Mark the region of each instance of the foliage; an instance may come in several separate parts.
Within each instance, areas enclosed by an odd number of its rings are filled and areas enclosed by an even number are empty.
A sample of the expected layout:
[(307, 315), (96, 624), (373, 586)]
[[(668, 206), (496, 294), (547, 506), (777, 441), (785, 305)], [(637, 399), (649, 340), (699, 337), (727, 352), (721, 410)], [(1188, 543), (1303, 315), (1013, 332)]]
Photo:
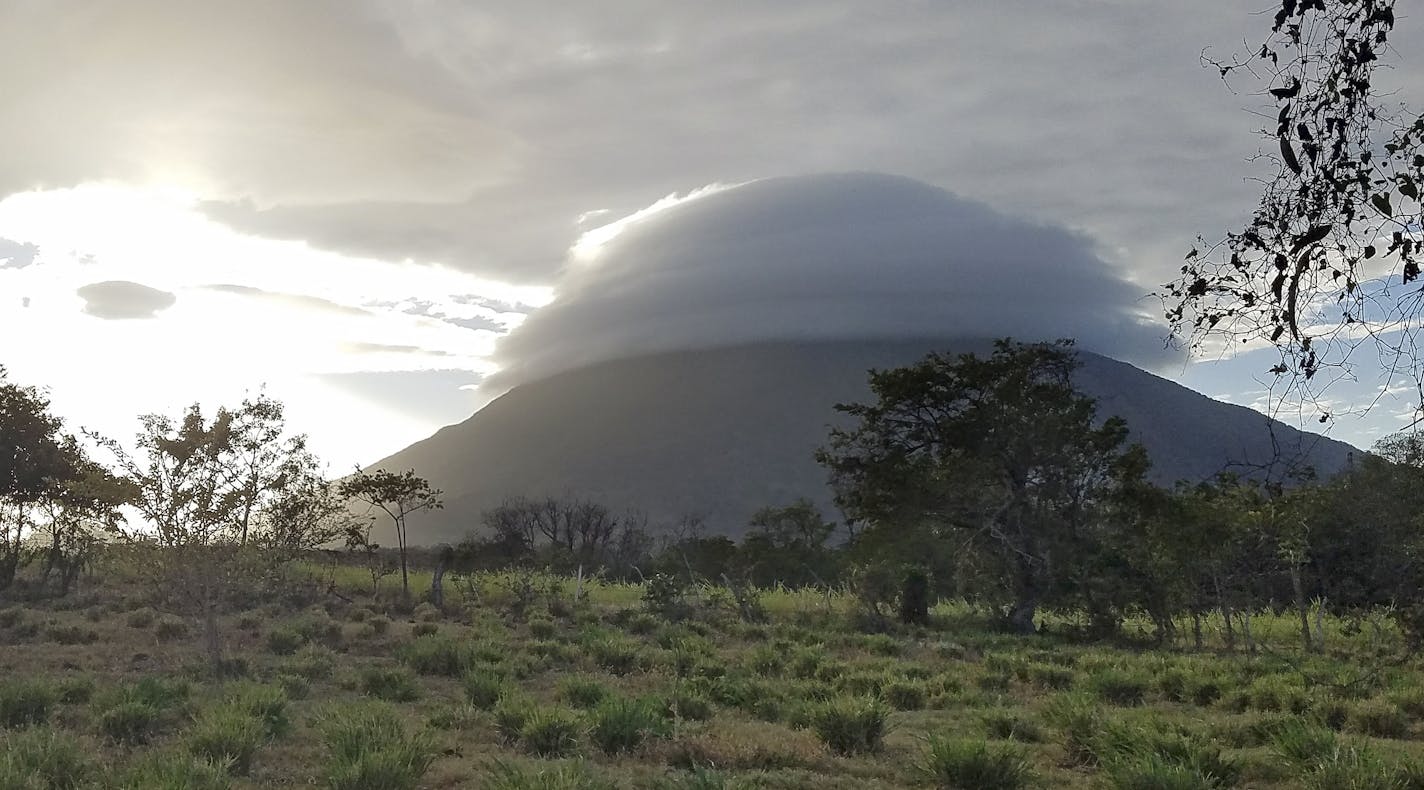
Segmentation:
[(417, 786), (436, 756), (436, 744), (426, 731), (408, 732), (398, 714), (387, 705), (374, 703), (357, 703), (334, 708), (324, 715), (318, 725), (330, 755), (326, 770), (327, 783), (334, 790), (406, 790)]
[(1128, 428), (1120, 419), (1110, 418), (1097, 426), (1094, 402), (1074, 393), (1070, 380), (1077, 363), (1068, 340), (1052, 345), (1025, 345), (999, 340), (991, 357), (931, 355), (913, 366), (871, 373), (870, 384), (876, 403), (837, 406), (858, 422), (852, 430), (833, 429), (829, 445), (817, 458), (830, 469), (837, 502), (848, 516), (867, 525), (856, 537), (862, 549), (897, 552), (907, 558), (945, 556), (949, 545), (967, 549), (959, 570), (1007, 580), (1002, 590), (984, 589), (986, 594), (1011, 603), (1007, 622), (1018, 632), (1032, 631), (1038, 606), (1055, 601), (1065, 579), (1057, 569), (1074, 569), (1096, 550), (1094, 524), (1116, 489), (1142, 475), (1146, 464), (1140, 448), (1122, 449)]
[[(356, 474), (344, 480), (339, 487), (340, 497), (357, 500), (383, 512), (390, 519), (397, 540), (402, 578), (402, 592), (409, 598), (409, 583), (407, 559), (409, 543), (407, 521), (409, 516), (422, 511), (442, 508), (441, 491), (430, 486), (429, 482), (409, 470), (399, 473), (382, 470), (371, 472), (358, 470)], [(348, 537), (357, 534), (354, 530), (348, 530)]]
[(884, 737), (888, 712), (878, 700), (872, 697), (845, 697), (831, 700), (821, 704), (812, 712), (811, 727), (826, 746), (836, 753), (846, 755), (879, 751)]
[(1030, 766), (1021, 750), (1010, 746), (966, 739), (930, 738), (922, 769), (936, 787), (960, 790), (1013, 790), (1028, 786), (1032, 779)]
[(1417, 235), (1424, 184), (1424, 116), (1416, 117), (1375, 81), (1376, 70), (1386, 64), (1395, 23), (1394, 0), (1280, 0), (1266, 40), (1245, 59), (1212, 63), (1224, 78), (1244, 72), (1264, 81), (1264, 92), (1275, 107), (1275, 123), (1264, 131), (1272, 174), (1264, 180), (1259, 204), (1242, 229), (1213, 244), (1202, 240), (1189, 252), (1179, 278), (1166, 288), (1167, 316), (1177, 333), (1195, 348), (1216, 337), (1267, 340), (1281, 352), (1275, 374), (1297, 374), (1307, 382), (1325, 367), (1344, 363), (1357, 342), (1373, 337), (1384, 360), (1402, 361), (1420, 373), (1413, 337), (1420, 307), (1411, 283), (1419, 277), (1423, 252)]

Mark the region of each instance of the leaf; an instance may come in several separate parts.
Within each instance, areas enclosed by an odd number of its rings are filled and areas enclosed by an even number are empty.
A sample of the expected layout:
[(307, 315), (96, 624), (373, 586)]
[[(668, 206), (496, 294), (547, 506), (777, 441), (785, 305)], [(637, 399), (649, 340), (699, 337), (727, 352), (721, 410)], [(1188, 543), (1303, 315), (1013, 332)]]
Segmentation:
[(1298, 160), (1289, 140), (1283, 137), (1280, 140), (1280, 149), (1285, 164), (1291, 171), (1298, 175), (1302, 173), (1302, 168)]
[(1365, 259), (1369, 259), (1373, 257), (1377, 252), (1376, 248), (1372, 245), (1366, 245), (1363, 250), (1363, 256)]
[(1379, 193), (1371, 196), (1371, 202), (1378, 211), (1387, 216), (1393, 216), (1392, 206), (1388, 195), (1384, 193)]
[(1401, 176), (1397, 189), (1403, 195), (1408, 198), (1417, 200), (1419, 196), (1418, 188), (1408, 176)]
[(1282, 292), (1286, 279), (1286, 274), (1283, 272), (1278, 274), (1272, 283), (1271, 288), (1273, 294), (1276, 301), (1280, 302), (1282, 298)]
[(1270, 91), (1271, 95), (1279, 100), (1285, 100), (1293, 98), (1299, 93), (1301, 85), (1298, 80), (1292, 79), (1291, 83), (1285, 87), (1272, 89)]
[(1312, 228), (1302, 235), (1295, 238), (1292, 248), (1291, 253), (1293, 255), (1297, 254), (1311, 245), (1316, 243), (1328, 236), (1333, 229), (1334, 225), (1319, 225)]

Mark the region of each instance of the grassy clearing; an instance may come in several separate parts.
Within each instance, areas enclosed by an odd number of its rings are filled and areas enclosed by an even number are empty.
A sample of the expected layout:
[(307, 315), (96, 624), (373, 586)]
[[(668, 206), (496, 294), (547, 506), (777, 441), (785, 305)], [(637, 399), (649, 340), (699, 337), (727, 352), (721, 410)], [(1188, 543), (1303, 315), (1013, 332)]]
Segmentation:
[[(151, 788), (253, 788), (279, 785), (342, 788), (494, 787), (499, 788), (823, 788), (959, 787), (1175, 788), (1424, 787), (1424, 668), (1413, 662), (1389, 664), (1370, 657), (1397, 647), (1397, 636), (1380, 622), (1324, 619), (1327, 653), (1301, 656), (1290, 618), (1258, 613), (1251, 621), (1257, 652), (1225, 651), (1222, 629), (1204, 620), (1204, 647), (1077, 643), (1051, 634), (1073, 628), (1075, 617), (1048, 614), (1046, 635), (1025, 639), (985, 630), (983, 613), (960, 601), (939, 604), (930, 626), (873, 634), (856, 631), (853, 602), (845, 595), (774, 589), (762, 596), (769, 620), (744, 624), (732, 613), (672, 623), (643, 609), (641, 587), (585, 581), (586, 600), (572, 603), (573, 581), (560, 583), (565, 599), (515, 602), (507, 582), (492, 574), (467, 593), (452, 590), (446, 611), (410, 605), (345, 569), (334, 575), (340, 595), (288, 605), (270, 602), (224, 617), (223, 633), (236, 677), (212, 678), (203, 659), (200, 625), (153, 610), (139, 592), (116, 585), (75, 600), (0, 605), (0, 641), (6, 645), (0, 682), (0, 787)], [(1128, 637), (1151, 626), (1130, 623)]]

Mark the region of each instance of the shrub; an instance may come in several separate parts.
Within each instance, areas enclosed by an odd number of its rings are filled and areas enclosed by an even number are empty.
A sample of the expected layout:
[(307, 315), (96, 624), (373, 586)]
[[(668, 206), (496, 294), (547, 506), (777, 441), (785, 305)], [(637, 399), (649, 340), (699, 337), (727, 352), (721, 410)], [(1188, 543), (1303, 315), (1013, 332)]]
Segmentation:
[(397, 668), (367, 667), (361, 671), (359, 680), (361, 689), (366, 695), (393, 702), (409, 702), (420, 698), (420, 688), (416, 679), (408, 670)]
[(1095, 740), (1097, 759), (1111, 770), (1135, 763), (1142, 768), (1158, 772), (1159, 765), (1176, 766), (1184, 770), (1169, 772), (1183, 782), (1193, 777), (1211, 787), (1222, 788), (1235, 786), (1242, 770), (1236, 761), (1222, 755), (1220, 745), (1194, 735), (1152, 726), (1110, 721), (1102, 727)]
[(300, 632), (293, 628), (285, 627), (272, 630), (267, 637), (267, 645), (270, 652), (277, 655), (285, 656), (295, 653), (307, 640)]
[(1086, 694), (1078, 693), (1061, 694), (1051, 700), (1045, 709), (1045, 718), (1063, 734), (1065, 750), (1074, 761), (1081, 764), (1090, 764), (1096, 762), (1096, 749), (1092, 739), (1102, 726), (1102, 714), (1097, 702)]
[(612, 637), (600, 637), (584, 641), (583, 645), (595, 662), (601, 667), (612, 674), (619, 675), (627, 674), (640, 668), (641, 658), (639, 645), (628, 640)]
[(879, 701), (871, 697), (847, 697), (829, 701), (816, 707), (811, 716), (812, 728), (825, 745), (835, 753), (845, 755), (878, 751), (883, 741), (887, 712)]
[(413, 618), (421, 623), (433, 623), (442, 619), (442, 613), (439, 609), (429, 602), (423, 602), (416, 606), (412, 614)]
[(1029, 763), (1021, 750), (1001, 744), (992, 744), (981, 740), (930, 738), (928, 751), (921, 768), (937, 787), (967, 790), (1013, 790), (1027, 786), (1032, 778)]
[(327, 784), (334, 790), (405, 790), (416, 787), (436, 756), (436, 745), (427, 731), (408, 733), (396, 712), (386, 705), (378, 703), (359, 703), (335, 709), (325, 714), (317, 723), (330, 755), (326, 771)]
[(1106, 668), (1089, 675), (1086, 686), (1101, 699), (1112, 704), (1132, 706), (1142, 704), (1150, 682), (1143, 674), (1115, 668)]
[(411, 632), (413, 636), (418, 637), (436, 635), (439, 631), (439, 627), (436, 623), (430, 622), (419, 622), (412, 625)]
[(508, 744), (517, 743), (527, 720), (533, 707), (532, 703), (524, 697), (511, 694), (506, 694), (500, 698), (493, 711), (496, 731), (502, 741)]
[(131, 700), (122, 702), (103, 711), (98, 718), (98, 727), (101, 733), (112, 740), (128, 745), (145, 744), (160, 727), (162, 716), (161, 711), (149, 703)]
[(888, 704), (898, 710), (919, 710), (925, 707), (928, 696), (926, 688), (923, 684), (907, 681), (894, 681), (884, 685), (881, 692), (883, 697)]
[(83, 704), (88, 702), (93, 696), (96, 686), (94, 679), (88, 675), (64, 677), (56, 683), (55, 690), (58, 701), (63, 704)]
[(322, 680), (330, 677), (336, 665), (336, 656), (332, 651), (322, 646), (309, 644), (302, 648), (289, 660), (282, 665), (282, 670), (287, 673), (296, 675), (311, 680)]
[(752, 652), (748, 660), (748, 667), (756, 674), (764, 676), (776, 676), (780, 675), (785, 665), (785, 659), (781, 651), (769, 645), (759, 647)]
[(536, 767), (522, 767), (496, 760), (490, 774), (479, 786), (485, 790), (617, 790), (619, 785), (596, 775), (586, 764), (580, 761), (555, 765), (540, 765)]
[(1398, 705), (1382, 700), (1366, 700), (1358, 703), (1351, 707), (1345, 724), (1350, 730), (1371, 736), (1397, 739), (1407, 737), (1410, 724), (1409, 717)]
[(188, 625), (181, 619), (168, 614), (158, 618), (154, 632), (156, 639), (161, 642), (169, 642), (184, 638), (188, 635)]
[(50, 640), (62, 645), (91, 644), (99, 639), (99, 633), (93, 629), (75, 624), (49, 626), (47, 633)]
[(281, 689), (256, 683), (236, 684), (227, 691), (226, 702), (237, 710), (257, 720), (262, 724), (267, 737), (273, 738), (283, 736), (292, 728), (288, 713), (288, 698)]
[(294, 700), (303, 700), (310, 696), (310, 685), (307, 679), (299, 675), (291, 674), (279, 674), (276, 678), (277, 685), (288, 698)]
[(1114, 790), (1213, 790), (1219, 786), (1211, 776), (1204, 776), (1192, 767), (1167, 760), (1155, 754), (1149, 754), (1132, 757), (1113, 765), (1107, 773), (1107, 785)]
[(51, 684), (35, 679), (13, 680), (0, 684), (0, 726), (11, 728), (42, 724), (47, 720), (51, 708), (58, 701), (58, 692)]
[(115, 781), (114, 790), (228, 790), (232, 784), (226, 765), (205, 760), (183, 752), (151, 753), (142, 756)]
[(691, 689), (679, 688), (668, 698), (664, 707), (666, 715), (675, 719), (685, 719), (693, 721), (703, 721), (710, 718), (713, 711), (711, 702), (704, 696)]
[(1362, 746), (1342, 744), (1332, 751), (1318, 757), (1310, 771), (1301, 778), (1301, 786), (1310, 790), (1373, 790), (1395, 786), (1398, 776), (1374, 754)]
[(610, 698), (602, 701), (591, 712), (590, 738), (596, 746), (606, 753), (615, 754), (630, 751), (638, 747), (647, 737), (661, 737), (668, 733), (667, 723), (658, 707), (644, 700), (623, 698)]
[(155, 622), (157, 618), (157, 613), (152, 609), (147, 607), (135, 610), (129, 613), (126, 619), (126, 623), (130, 628), (139, 629), (146, 629), (152, 626)]
[(1076, 674), (1072, 669), (1049, 664), (1041, 664), (1035, 663), (1028, 666), (1026, 671), (1027, 681), (1041, 688), (1056, 690), (1063, 690), (1071, 688), (1076, 680)]
[(529, 712), (520, 730), (519, 739), (522, 748), (530, 754), (545, 758), (564, 757), (576, 751), (581, 724), (571, 713), (559, 708), (536, 707)]
[(342, 640), (342, 633), (341, 624), (330, 617), (325, 611), (313, 610), (303, 617), (293, 622), (291, 627), (302, 636), (305, 641), (323, 644), (329, 647), (334, 647), (340, 644)]
[(466, 698), (473, 706), (482, 710), (490, 710), (506, 692), (506, 683), (503, 677), (496, 673), (485, 669), (475, 669), (466, 674), (463, 680), (463, 685)]
[(265, 724), (233, 705), (222, 705), (205, 711), (197, 717), (186, 731), (183, 743), (188, 752), (197, 757), (212, 762), (227, 765), (230, 772), (237, 775), (243, 775), (249, 772), (254, 755), (266, 738)]
[(392, 623), (389, 617), (382, 615), (377, 615), (370, 618), (365, 625), (366, 631), (373, 636), (380, 636), (386, 634), (389, 630)]
[(1015, 712), (1002, 709), (986, 711), (981, 718), (988, 736), (997, 739), (1009, 739), (1030, 742), (1037, 742), (1041, 740), (1042, 734), (1036, 722), (1021, 716)]
[(88, 786), (95, 773), (95, 766), (80, 744), (70, 735), (57, 732), (47, 727), (38, 727), (21, 732), (10, 734), (0, 741), (0, 787), (22, 790), (73, 790)]
[(552, 639), (558, 634), (558, 626), (552, 619), (539, 617), (541, 618), (531, 618), (528, 622), (528, 628), (531, 636), (536, 639)]
[(1299, 767), (1307, 767), (1324, 756), (1334, 753), (1338, 746), (1337, 737), (1333, 731), (1307, 721), (1293, 717), (1274, 724), (1269, 738), (1273, 748), (1287, 763)]
[(569, 704), (577, 708), (592, 708), (607, 697), (609, 693), (607, 687), (595, 679), (582, 676), (570, 676), (561, 681), (559, 688), (559, 697)]
[(0, 627), (7, 628), (12, 628), (25, 621), (25, 610), (17, 606), (12, 606), (4, 609), (0, 609)]
[(430, 634), (418, 637), (412, 641), (399, 646), (396, 651), (397, 658), (420, 674), (459, 677), (472, 665), (473, 659), (468, 649), (449, 636)]

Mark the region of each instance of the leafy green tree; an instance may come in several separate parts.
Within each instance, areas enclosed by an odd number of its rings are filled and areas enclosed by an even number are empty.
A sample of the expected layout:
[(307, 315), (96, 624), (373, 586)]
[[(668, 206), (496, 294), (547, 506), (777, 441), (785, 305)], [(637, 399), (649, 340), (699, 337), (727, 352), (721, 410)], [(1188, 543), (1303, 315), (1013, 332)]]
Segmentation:
[(391, 520), (398, 543), (403, 594), (409, 597), (409, 584), (407, 554), (409, 545), (407, 520), (411, 515), (423, 511), (443, 508), (442, 491), (432, 488), (428, 482), (410, 470), (398, 473), (382, 470), (367, 472), (358, 470), (356, 474), (344, 480), (339, 489), (341, 496), (363, 502), (370, 508), (380, 510)]
[(26, 538), (39, 517), (38, 508), (55, 498), (63, 486), (78, 477), (84, 456), (77, 445), (61, 433), (62, 421), (50, 413), (50, 401), (39, 389), (8, 382), (6, 370), (0, 365), (0, 590), (8, 588), (14, 581), (24, 550)]
[(143, 524), (124, 533), (128, 540), (153, 547), (153, 562), (144, 566), (162, 600), (175, 609), (202, 620), (206, 646), (215, 670), (224, 666), (219, 617), (224, 609), (272, 580), (274, 557), (247, 543), (253, 520), (288, 494), (287, 483), (299, 476), (313, 474), (315, 460), (305, 452), (302, 438), (286, 440), (280, 405), (265, 398), (245, 400), (237, 409), (219, 408), (210, 420), (197, 403), (187, 408), (178, 420), (162, 414), (142, 415), (132, 449), (110, 438), (94, 437), (111, 454), (133, 493), (129, 501), (143, 518)]
[(1127, 425), (1116, 417), (1098, 423), (1094, 401), (1074, 392), (1071, 377), (1077, 364), (1070, 340), (1034, 346), (998, 340), (991, 356), (932, 354), (917, 364), (894, 370), (870, 372), (870, 386), (877, 402), (836, 407), (859, 422), (852, 430), (835, 429), (817, 458), (830, 469), (837, 502), (849, 518), (867, 525), (869, 531), (911, 531), (979, 555), (1002, 581), (999, 593), (1008, 600), (1007, 624), (1018, 633), (1033, 632), (1035, 611), (1052, 595), (1058, 574), (1075, 564), (1094, 543), (1090, 534), (1097, 512), (1118, 487), (1146, 469), (1145, 455), (1138, 446), (1126, 447)]
[(754, 513), (749, 522), (750, 529), (745, 535), (739, 548), (739, 557), (754, 583), (761, 586), (770, 586), (779, 583), (794, 587), (814, 584), (828, 586), (835, 575), (836, 556), (827, 542), (836, 530), (836, 525), (825, 520), (810, 500), (800, 499), (786, 507), (765, 507)]

